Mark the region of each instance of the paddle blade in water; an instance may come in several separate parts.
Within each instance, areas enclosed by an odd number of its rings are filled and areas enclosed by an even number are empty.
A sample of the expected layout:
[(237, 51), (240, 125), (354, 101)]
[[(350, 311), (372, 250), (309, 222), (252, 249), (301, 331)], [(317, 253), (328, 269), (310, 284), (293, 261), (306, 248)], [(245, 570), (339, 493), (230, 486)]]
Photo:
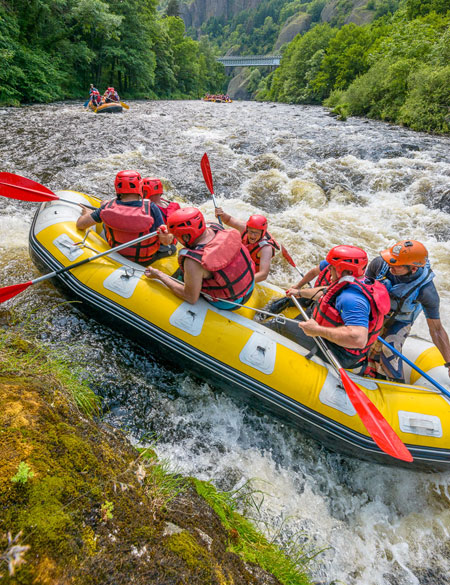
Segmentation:
[(348, 375), (342, 367), (339, 371), (344, 386), (350, 400), (370, 435), (381, 450), (395, 458), (408, 462), (412, 462), (413, 458), (411, 454), (404, 444), (386, 420), (371, 401), (367, 397), (364, 393)]
[(54, 194), (50, 189), (32, 180), (13, 173), (4, 172), (0, 172), (0, 195), (14, 199), (27, 201), (40, 202), (59, 200), (59, 197)]
[(31, 281), (25, 283), (8, 286), (0, 289), (0, 304), (12, 298), (25, 290), (34, 283)]

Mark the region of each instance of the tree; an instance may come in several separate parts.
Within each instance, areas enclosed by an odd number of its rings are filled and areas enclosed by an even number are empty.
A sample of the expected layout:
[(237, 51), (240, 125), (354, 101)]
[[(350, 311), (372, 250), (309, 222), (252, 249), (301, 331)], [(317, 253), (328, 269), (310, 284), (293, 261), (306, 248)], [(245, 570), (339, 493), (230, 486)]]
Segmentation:
[(180, 9), (178, 0), (169, 0), (166, 10), (166, 15), (169, 16), (179, 17), (180, 15)]

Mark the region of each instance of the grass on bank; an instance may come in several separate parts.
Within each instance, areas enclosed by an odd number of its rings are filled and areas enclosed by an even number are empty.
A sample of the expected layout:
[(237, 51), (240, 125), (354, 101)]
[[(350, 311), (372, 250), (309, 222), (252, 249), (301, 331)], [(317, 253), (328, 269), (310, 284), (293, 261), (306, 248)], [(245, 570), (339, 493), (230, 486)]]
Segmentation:
[(258, 507), (254, 498), (254, 492), (250, 486), (250, 491), (244, 490), (241, 494), (237, 491), (225, 492), (218, 492), (211, 483), (193, 479), (194, 485), (198, 493), (203, 497), (219, 516), (222, 523), (229, 532), (230, 537), (228, 550), (237, 554), (246, 562), (255, 563), (274, 576), (284, 585), (307, 585), (311, 583), (307, 573), (307, 564), (322, 551), (318, 551), (311, 555), (306, 554), (299, 544), (293, 541), (283, 549), (276, 544), (267, 540), (255, 527), (252, 522), (236, 511), (244, 498), (246, 504), (258, 511)]
[(59, 355), (55, 349), (50, 349), (43, 344), (36, 341), (30, 341), (26, 338), (27, 320), (17, 327), (16, 317), (7, 314), (7, 322), (4, 328), (0, 327), (0, 371), (4, 378), (8, 377), (18, 379), (33, 372), (36, 377), (46, 378), (57, 388), (71, 399), (83, 414), (90, 416), (100, 413), (100, 400), (90, 388), (89, 382), (82, 368), (67, 363), (66, 359)]

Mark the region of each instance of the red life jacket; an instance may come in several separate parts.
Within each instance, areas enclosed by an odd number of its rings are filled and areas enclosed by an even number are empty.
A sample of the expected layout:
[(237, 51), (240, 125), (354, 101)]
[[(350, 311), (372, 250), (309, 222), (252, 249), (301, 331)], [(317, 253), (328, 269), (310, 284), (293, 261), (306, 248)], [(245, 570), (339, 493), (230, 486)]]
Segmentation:
[(314, 285), (314, 287), (322, 286), (326, 286), (330, 285), (331, 281), (331, 276), (330, 265), (327, 265), (319, 274)]
[(253, 288), (255, 271), (253, 262), (247, 249), (242, 244), (239, 232), (233, 229), (227, 230), (216, 224), (208, 225), (215, 233), (214, 237), (210, 242), (190, 248), (185, 248), (180, 251), (178, 257), (180, 266), (183, 271), (184, 259), (190, 258), (200, 263), (202, 267), (212, 273), (212, 277), (203, 279), (201, 291), (216, 299), (227, 300), (235, 300), (245, 296)]
[[(104, 224), (107, 240), (109, 244), (112, 248), (137, 238), (147, 233), (151, 233), (154, 220), (151, 214), (151, 202), (146, 200), (142, 202), (140, 207), (135, 206), (119, 205), (116, 199), (107, 203), (102, 209), (100, 213), (100, 218)], [(142, 263), (148, 263), (161, 246), (157, 236), (156, 236), (119, 251), (123, 256), (135, 262)]]
[(164, 223), (167, 223), (167, 220), (170, 215), (175, 211), (179, 209), (180, 209), (180, 205), (176, 202), (169, 202), (161, 197), (161, 201), (162, 201), (169, 204), (165, 207), (158, 205), (157, 206), (160, 210), (162, 214), (164, 221)]
[(260, 252), (262, 247), (269, 245), (272, 247), (272, 258), (276, 252), (280, 250), (280, 246), (279, 245), (268, 232), (259, 240), (253, 244), (248, 242), (248, 234), (246, 229), (242, 236), (242, 242), (249, 252), (252, 259), (255, 264), (255, 269), (258, 273), (260, 266)]
[(368, 300), (370, 304), (370, 309), (368, 329), (368, 339), (365, 348), (343, 348), (345, 351), (353, 356), (360, 357), (361, 362), (366, 356), (371, 345), (376, 341), (377, 337), (380, 332), (383, 325), (384, 317), (390, 310), (390, 299), (386, 289), (381, 283), (375, 281), (371, 284), (355, 279), (351, 281), (340, 279), (332, 284), (319, 302), (315, 307), (313, 313), (313, 317), (319, 325), (326, 327), (336, 327), (344, 325), (344, 321), (335, 306), (336, 299), (342, 290), (350, 286), (358, 288)]

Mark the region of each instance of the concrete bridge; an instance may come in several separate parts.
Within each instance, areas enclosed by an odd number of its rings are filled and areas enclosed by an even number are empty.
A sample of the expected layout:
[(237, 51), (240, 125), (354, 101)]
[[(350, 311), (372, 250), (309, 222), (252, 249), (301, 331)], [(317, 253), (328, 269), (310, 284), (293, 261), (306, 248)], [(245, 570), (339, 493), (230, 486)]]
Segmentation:
[(269, 66), (276, 67), (280, 65), (281, 55), (258, 55), (254, 56), (230, 56), (218, 57), (217, 61), (221, 63), (226, 67), (235, 67), (258, 66)]

